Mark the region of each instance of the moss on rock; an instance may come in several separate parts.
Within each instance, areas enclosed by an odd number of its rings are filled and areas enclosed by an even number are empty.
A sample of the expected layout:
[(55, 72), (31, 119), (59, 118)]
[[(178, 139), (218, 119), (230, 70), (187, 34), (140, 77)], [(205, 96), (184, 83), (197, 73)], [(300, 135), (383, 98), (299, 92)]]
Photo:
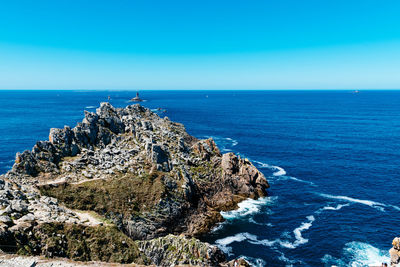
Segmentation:
[(65, 204), (69, 208), (81, 210), (91, 210), (101, 214), (105, 214), (114, 213), (126, 216), (137, 213), (150, 210), (166, 193), (166, 189), (163, 183), (161, 174), (156, 172), (152, 174), (148, 174), (141, 176), (135, 176), (128, 174), (121, 175), (112, 179), (88, 181), (83, 183), (77, 184), (47, 185), (39, 187), (41, 194), (54, 197)]
[(64, 257), (75, 260), (84, 261), (96, 261), (125, 263), (135, 263), (142, 264), (148, 263), (147, 258), (141, 254), (136, 243), (120, 231), (114, 226), (88, 226), (71, 224), (51, 223), (45, 223), (23, 231), (14, 234), (14, 238), (16, 246), (16, 253), (23, 255), (43, 255), (47, 257)]

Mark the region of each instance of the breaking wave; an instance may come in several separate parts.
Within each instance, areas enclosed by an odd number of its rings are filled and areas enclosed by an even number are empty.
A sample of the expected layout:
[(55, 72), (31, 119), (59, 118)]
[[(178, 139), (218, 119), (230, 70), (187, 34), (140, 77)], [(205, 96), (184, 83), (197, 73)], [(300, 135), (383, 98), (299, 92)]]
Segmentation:
[(367, 243), (352, 241), (354, 242), (347, 243), (343, 249), (342, 256), (341, 258), (336, 258), (328, 254), (325, 255), (321, 260), (324, 264), (329, 266), (334, 265), (343, 267), (346, 266), (358, 267), (374, 265), (372, 266), (381, 266), (382, 263), (390, 263), (390, 257), (388, 252), (384, 250), (381, 250)]
[(308, 239), (306, 239), (302, 236), (302, 232), (309, 229), (312, 225), (315, 219), (313, 215), (306, 217), (307, 221), (302, 223), (301, 225), (293, 230), (293, 233), (295, 238), (294, 243), (286, 240), (277, 239), (273, 240), (264, 239), (260, 241), (257, 236), (246, 232), (237, 234), (233, 236), (229, 236), (221, 239), (219, 239), (215, 242), (224, 252), (229, 254), (232, 252), (232, 248), (228, 246), (232, 243), (237, 242), (241, 242), (246, 241), (252, 244), (261, 245), (271, 247), (278, 245), (284, 248), (293, 249), (299, 246), (308, 242)]
[(302, 244), (304, 244), (308, 242), (308, 239), (305, 239), (302, 235), (302, 231), (307, 230), (311, 227), (313, 222), (315, 221), (315, 217), (312, 215), (305, 217), (309, 220), (307, 222), (303, 222), (300, 226), (293, 231), (295, 236), (296, 240), (293, 244), (293, 246), (294, 248)]
[(346, 203), (348, 204), (338, 204), (336, 207), (332, 206), (325, 206), (316, 211), (316, 214), (319, 214), (324, 211), (336, 211), (340, 210), (344, 207), (350, 206), (350, 203)]
[(263, 197), (265, 198), (260, 198), (256, 200), (250, 199), (250, 198), (243, 201), (238, 204), (239, 208), (235, 210), (229, 211), (224, 212), (224, 211), (220, 212), (223, 218), (227, 220), (237, 219), (238, 218), (243, 217), (260, 212), (261, 208), (266, 205), (271, 204), (272, 204), (276, 201), (277, 197)]
[(253, 240), (257, 241), (257, 236), (244, 232), (246, 233), (239, 233), (233, 236), (229, 236), (221, 239), (216, 240), (215, 242), (220, 249), (224, 252), (229, 255), (232, 255), (232, 248), (227, 245), (231, 245), (229, 244), (236, 242), (241, 242), (245, 240)]
[(240, 258), (242, 258), (246, 260), (246, 261), (250, 263), (251, 266), (258, 267), (262, 267), (267, 265), (265, 261), (263, 259), (251, 257), (249, 256), (240, 255), (242, 256), (237, 257)]
[(325, 198), (340, 200), (346, 201), (349, 202), (357, 203), (369, 206), (377, 209), (381, 211), (384, 211), (384, 207), (386, 207), (388, 206), (382, 203), (368, 200), (366, 200), (358, 199), (350, 197), (344, 196), (338, 196), (320, 193), (319, 195)]
[(93, 109), (97, 107), (95, 106), (86, 106), (85, 108), (89, 109)]
[(291, 180), (296, 181), (302, 183), (308, 184), (312, 186), (317, 186), (312, 182), (308, 181), (299, 179), (295, 177), (289, 176), (280, 176), (280, 178), (279, 176), (280, 180)]
[(273, 224), (271, 223), (261, 223), (254, 220), (254, 218), (249, 218), (249, 222), (254, 224), (259, 225), (271, 227), (273, 227)]
[(286, 175), (286, 171), (281, 167), (272, 165), (258, 161), (252, 160), (253, 162), (257, 164), (259, 168), (265, 168), (269, 169), (273, 171), (273, 176), (282, 176)]
[(281, 176), (286, 175), (286, 171), (282, 168), (278, 166), (270, 166), (276, 170), (273, 174), (273, 176)]
[(260, 168), (265, 168), (273, 171), (272, 176), (277, 177), (279, 177), (279, 179), (290, 180), (296, 181), (302, 183), (304, 183), (314, 186), (316, 185), (312, 182), (304, 180), (292, 176), (288, 176), (285, 174), (287, 174), (286, 170), (281, 167), (273, 165), (269, 165), (269, 164), (259, 161), (251, 160)]
[(232, 146), (234, 146), (238, 145), (238, 141), (234, 139), (230, 138), (224, 138), (229, 141), (230, 141)]
[(341, 209), (342, 208), (351, 205), (349, 204), (340, 204), (335, 207), (330, 206), (326, 206), (321, 209), (325, 210), (332, 210), (336, 211)]

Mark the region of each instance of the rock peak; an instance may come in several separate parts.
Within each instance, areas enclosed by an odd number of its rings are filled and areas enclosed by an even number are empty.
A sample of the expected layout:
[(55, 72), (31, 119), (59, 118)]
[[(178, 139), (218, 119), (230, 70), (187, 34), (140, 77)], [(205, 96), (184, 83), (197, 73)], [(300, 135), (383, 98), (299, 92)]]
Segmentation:
[[(50, 128), (49, 141), (38, 141), (32, 150), (17, 154), (14, 166), (3, 178), (25, 188), (25, 196), (33, 192), (44, 201), (35, 202), (35, 198), (21, 197), (28, 211), (32, 205), (40, 204), (43, 209), (51, 202), (55, 210), (61, 205), (69, 210), (62, 210), (58, 217), (67, 219), (59, 221), (40, 221), (36, 219), (38, 212), (28, 216), (32, 221), (18, 230), (11, 227), (16, 222), (11, 219), (3, 229), (12, 240), (20, 236), (32, 240), (23, 234), (27, 229), (41, 235), (43, 240), (48, 240), (50, 232), (56, 229), (61, 233), (77, 228), (69, 225), (72, 221), (81, 226), (78, 231), (91, 232), (93, 225), (87, 225), (79, 219), (80, 214), (90, 212), (115, 226), (114, 235), (119, 241), (127, 238), (134, 242), (128, 247), (149, 260), (141, 263), (150, 263), (158, 265), (185, 264), (195, 264), (216, 265), (224, 259), (223, 254), (216, 248), (211, 248), (208, 244), (196, 243), (196, 251), (205, 251), (196, 257), (192, 255), (193, 261), (177, 261), (182, 257), (187, 238), (195, 237), (206, 233), (218, 222), (224, 220), (219, 212), (237, 208), (237, 203), (248, 198), (266, 197), (266, 190), (269, 186), (264, 176), (251, 162), (232, 153), (222, 154), (213, 139), (200, 140), (188, 134), (183, 125), (158, 116), (150, 110), (138, 104), (117, 109), (107, 102), (102, 102), (95, 113), (85, 111), (83, 120), (73, 128), (66, 126), (62, 129)], [(170, 257), (171, 253), (159, 244), (167, 243), (172, 245), (181, 244), (182, 250)], [(43, 254), (43, 247), (47, 245), (38, 240), (34, 240), (37, 251)], [(67, 253), (59, 256), (73, 258), (65, 247), (61, 248), (57, 245), (55, 249)], [(82, 240), (82, 235), (72, 237), (67, 236), (66, 243), (73, 239)], [(173, 235), (182, 233), (185, 237), (179, 238)], [(93, 231), (92, 239), (99, 238)], [(39, 229), (49, 229), (48, 233)]]

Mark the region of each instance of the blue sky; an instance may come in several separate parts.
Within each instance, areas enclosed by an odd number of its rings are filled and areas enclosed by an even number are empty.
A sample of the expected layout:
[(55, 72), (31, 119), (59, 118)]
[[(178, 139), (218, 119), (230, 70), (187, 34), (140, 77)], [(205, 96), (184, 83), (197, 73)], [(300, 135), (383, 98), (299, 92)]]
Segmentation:
[(302, 0), (250, 1), (207, 1), (133, 1), (73, 1), (19, 1), (2, 1), (0, 8), (0, 89), (7, 89), (338, 89), (400, 89), (400, 2), (388, 0), (382, 1)]

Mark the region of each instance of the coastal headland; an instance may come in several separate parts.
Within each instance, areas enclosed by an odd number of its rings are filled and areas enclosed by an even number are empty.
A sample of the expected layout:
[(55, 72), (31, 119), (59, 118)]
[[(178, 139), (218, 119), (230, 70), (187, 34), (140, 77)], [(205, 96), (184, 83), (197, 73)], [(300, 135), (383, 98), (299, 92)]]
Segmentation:
[(0, 176), (0, 250), (21, 255), (67, 258), (71, 260), (125, 263), (165, 266), (184, 264), (218, 266), (226, 264), (226, 257), (218, 247), (199, 241), (198, 237), (208, 232), (223, 219), (220, 212), (235, 209), (238, 203), (248, 198), (256, 199), (267, 195), (266, 190), (269, 186), (263, 174), (248, 160), (231, 153), (222, 154), (212, 139), (200, 140), (188, 134), (182, 124), (170, 121), (167, 117), (162, 118), (148, 109), (137, 104), (118, 109), (108, 103), (102, 103), (95, 113), (85, 111), (84, 119), (73, 128), (66, 126), (62, 129), (51, 128), (48, 141), (38, 141), (32, 149), (17, 154), (13, 167), (7, 174)]

